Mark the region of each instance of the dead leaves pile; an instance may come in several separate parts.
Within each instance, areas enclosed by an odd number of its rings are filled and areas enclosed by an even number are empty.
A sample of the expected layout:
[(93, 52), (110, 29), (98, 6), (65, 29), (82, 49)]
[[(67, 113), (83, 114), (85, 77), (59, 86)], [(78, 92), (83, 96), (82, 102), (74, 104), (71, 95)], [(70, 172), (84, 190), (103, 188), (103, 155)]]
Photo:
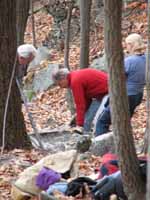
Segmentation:
[[(66, 123), (71, 120), (71, 114), (69, 110), (68, 111), (68, 106), (66, 101), (65, 98), (66, 92), (65, 90), (61, 90), (57, 87), (47, 91), (48, 92), (41, 93), (37, 96), (36, 100), (33, 100), (33, 102), (28, 104), (29, 106), (30, 112), (31, 112), (36, 123), (37, 128), (40, 130), (46, 128), (52, 129), (65, 124)], [(23, 105), (23, 110), (26, 122), (27, 131), (30, 132), (32, 132), (32, 128), (26, 112), (24, 107)]]
[(0, 200), (11, 200), (10, 194), (11, 188), (11, 184), (16, 180), (18, 176), (25, 168), (30, 166), (34, 164), (43, 157), (42, 153), (34, 150), (29, 151), (25, 150), (20, 150), (16, 149), (10, 152), (5, 152), (1, 158), (0, 156)]
[[(35, 14), (34, 13), (35, 28), (35, 32), (37, 45), (41, 45), (44, 40), (45, 40), (45, 36), (50, 32), (52, 23), (53, 23), (53, 18), (49, 15), (43, 11), (42, 10), (40, 11)], [(27, 43), (31, 43), (33, 42), (32, 39), (32, 20), (31, 16), (29, 16), (27, 24), (27, 26), (25, 34), (25, 41), (29, 42)]]

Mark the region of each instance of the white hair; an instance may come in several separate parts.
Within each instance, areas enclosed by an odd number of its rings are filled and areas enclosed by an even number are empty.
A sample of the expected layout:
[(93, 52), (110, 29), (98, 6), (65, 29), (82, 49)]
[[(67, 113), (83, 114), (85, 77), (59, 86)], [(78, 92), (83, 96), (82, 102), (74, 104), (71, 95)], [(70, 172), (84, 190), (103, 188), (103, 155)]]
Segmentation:
[(26, 58), (28, 58), (29, 57), (31, 53), (35, 56), (36, 56), (37, 52), (36, 48), (32, 45), (30, 44), (22, 44), (24, 45), (20, 45), (17, 49), (17, 52), (19, 56)]
[(138, 53), (139, 51), (139, 53), (144, 50), (145, 46), (144, 48), (144, 45), (141, 35), (140, 35), (136, 33), (133, 33), (129, 35), (125, 40), (125, 41), (127, 44), (131, 44), (132, 46), (131, 52), (132, 51), (134, 53)]
[(66, 68), (62, 68), (54, 72), (53, 73), (52, 77), (54, 82), (61, 80), (66, 78), (69, 73), (69, 70)]

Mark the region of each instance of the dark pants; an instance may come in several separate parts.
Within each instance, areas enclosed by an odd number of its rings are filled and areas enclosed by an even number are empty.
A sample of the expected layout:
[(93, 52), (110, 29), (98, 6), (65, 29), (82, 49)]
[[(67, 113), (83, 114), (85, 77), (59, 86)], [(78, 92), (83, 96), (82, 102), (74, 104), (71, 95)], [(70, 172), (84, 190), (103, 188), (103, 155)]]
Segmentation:
[[(104, 108), (104, 110), (99, 117), (97, 121), (96, 128), (96, 132), (95, 134), (96, 136), (101, 135), (105, 133), (109, 132), (109, 127), (111, 123), (111, 116), (110, 111), (110, 107), (108, 104), (108, 106)], [(130, 113), (130, 117), (132, 117), (133, 114), (136, 107), (141, 103), (143, 95), (143, 93), (139, 93), (136, 95), (132, 95), (128, 96), (129, 106)]]

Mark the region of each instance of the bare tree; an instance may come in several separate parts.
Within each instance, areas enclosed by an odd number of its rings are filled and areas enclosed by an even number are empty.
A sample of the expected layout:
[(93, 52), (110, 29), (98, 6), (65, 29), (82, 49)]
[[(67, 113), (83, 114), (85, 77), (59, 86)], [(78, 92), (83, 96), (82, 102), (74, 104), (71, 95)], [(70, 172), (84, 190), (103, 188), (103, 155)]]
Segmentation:
[[(147, 47), (148, 47), (147, 49), (146, 72), (146, 83), (147, 99), (147, 117), (146, 121), (147, 119), (146, 134), (145, 143), (148, 156), (149, 156), (150, 152), (149, 153), (150, 137), (150, 0), (148, 0), (148, 39), (147, 44), (148, 42)], [(148, 168), (147, 173), (148, 171), (147, 186), (147, 195), (146, 199), (149, 200), (150, 198), (150, 190), (149, 186), (150, 182), (150, 163), (148, 159)]]
[(35, 24), (34, 11), (34, 1), (32, 0), (30, 0), (31, 9), (31, 13), (32, 25), (32, 36), (33, 44), (36, 48), (36, 39), (35, 28)]
[(18, 45), (23, 44), (24, 40), (24, 35), (26, 27), (26, 24), (29, 14), (30, 0), (23, 1), (17, 0), (16, 3), (16, 9), (17, 21), (16, 25), (17, 33), (17, 43)]
[(71, 18), (72, 14), (73, 4), (71, 1), (68, 6), (68, 11), (66, 23), (66, 30), (65, 39), (65, 43), (64, 58), (64, 66), (67, 67), (70, 71), (69, 64), (69, 50), (70, 36), (70, 30)]
[[(64, 58), (64, 66), (68, 68), (68, 70), (70, 70), (69, 61), (69, 52), (70, 48), (69, 50), (70, 40), (70, 27), (71, 23), (72, 11), (74, 3), (73, 1), (71, 2), (69, 2), (68, 5), (68, 11), (66, 23), (66, 27), (65, 42)], [(75, 113), (74, 102), (72, 94), (70, 88), (69, 90), (68, 88), (66, 97), (67, 99), (68, 105), (72, 114), (74, 114)]]
[(105, 26), (104, 31), (105, 45), (107, 64), (109, 75), (110, 97), (111, 101), (112, 121), (113, 127), (113, 131), (115, 135), (116, 146), (118, 154), (121, 172), (124, 185), (125, 192), (129, 200), (139, 200), (144, 199), (145, 192), (144, 189), (144, 184), (140, 175), (139, 165), (134, 144), (130, 122), (128, 101), (126, 92), (125, 79), (125, 75), (123, 65), (123, 52), (122, 48), (121, 25), (122, 5), (122, 1), (114, 0), (104, 0), (105, 20)]
[[(1, 15), (0, 20), (0, 52), (1, 56), (0, 63), (0, 91), (1, 95), (0, 102), (0, 145), (2, 145), (2, 136), (3, 124), (4, 112), (8, 91), (10, 81), (14, 63), (15, 61), (17, 45), (16, 18), (16, 0), (8, 1), (10, 0), (0, 0), (0, 11)], [(8, 103), (8, 109), (6, 121), (5, 138), (5, 148), (9, 149), (18, 148), (27, 148), (31, 146), (30, 142), (27, 136), (24, 122), (23, 115), (21, 109), (21, 101), (19, 92), (15, 82), (13, 79), (10, 96)], [(23, 14), (21, 11), (18, 10), (19, 14), (21, 12), (22, 20), (19, 22), (19, 29), (21, 32), (19, 35), (19, 43), (23, 41), (23, 37), (24, 33), (23, 31), (25, 27), (26, 17), (26, 13)], [(25, 3), (21, 5), (25, 8), (28, 1), (20, 1)], [(21, 21), (24, 22), (21, 28)]]
[(89, 64), (89, 41), (90, 25), (90, 14), (92, 1), (90, 0), (80, 0), (80, 16), (81, 32), (80, 41), (81, 45), (80, 56), (80, 67), (83, 68), (87, 68)]

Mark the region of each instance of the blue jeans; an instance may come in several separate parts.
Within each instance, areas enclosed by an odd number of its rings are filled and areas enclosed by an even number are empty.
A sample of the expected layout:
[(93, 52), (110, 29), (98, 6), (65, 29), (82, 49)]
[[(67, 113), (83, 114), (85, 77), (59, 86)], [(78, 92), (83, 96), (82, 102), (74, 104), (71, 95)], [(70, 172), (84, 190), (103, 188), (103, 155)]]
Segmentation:
[[(104, 108), (104, 110), (98, 118), (96, 126), (95, 136), (96, 134), (96, 136), (101, 135), (105, 133), (109, 132), (109, 127), (111, 123), (111, 118), (110, 107), (108, 104), (108, 106)], [(139, 93), (136, 95), (132, 95), (128, 96), (129, 105), (130, 117), (132, 117), (135, 109), (141, 102), (142, 101), (143, 93)]]
[(90, 106), (85, 115), (84, 126), (84, 131), (87, 132), (91, 130), (91, 128), (92, 122), (97, 111), (99, 107), (101, 102), (95, 99), (93, 100), (92, 101), (92, 102)]

